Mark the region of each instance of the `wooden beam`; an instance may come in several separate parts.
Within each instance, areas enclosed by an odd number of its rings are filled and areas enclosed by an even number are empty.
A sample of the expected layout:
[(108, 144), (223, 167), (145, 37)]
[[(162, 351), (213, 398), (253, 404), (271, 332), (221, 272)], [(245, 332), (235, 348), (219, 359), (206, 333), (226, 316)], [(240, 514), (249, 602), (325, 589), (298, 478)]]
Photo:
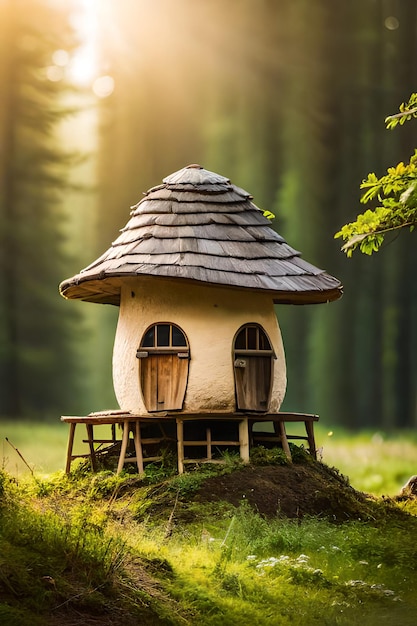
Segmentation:
[(70, 426), (69, 436), (68, 443), (67, 451), (66, 468), (65, 472), (69, 475), (71, 467), (71, 463), (73, 458), (72, 454), (73, 450), (73, 446), (76, 426), (76, 423), (71, 423)]
[(287, 437), (286, 435), (285, 422), (279, 420), (278, 425), (279, 429), (279, 433), (283, 450), (287, 458), (290, 462), (292, 462), (292, 458), (291, 453), (289, 446)]
[(248, 464), (250, 460), (249, 434), (248, 419), (244, 418), (239, 423), (239, 434), (240, 452), (240, 456), (244, 464)]
[(90, 459), (93, 472), (97, 472), (97, 463), (95, 454), (94, 443), (93, 425), (91, 423), (87, 423), (86, 425), (87, 435), (90, 452)]
[[(143, 459), (143, 454), (141, 438), (140, 422), (136, 420), (134, 430), (134, 442), (136, 454), (136, 461), (139, 474), (143, 474), (144, 470)], [(129, 426), (130, 428), (130, 423)]]
[(315, 442), (314, 430), (314, 426), (312, 421), (305, 421), (305, 426), (308, 439), (309, 449), (310, 454), (312, 455), (314, 459), (317, 459), (317, 454)]
[(123, 425), (123, 434), (121, 448), (118, 465), (117, 470), (118, 475), (122, 470), (124, 465), (127, 448), (128, 443), (129, 439), (129, 422), (124, 420)]
[(183, 475), (184, 469), (184, 452), (183, 429), (183, 422), (181, 418), (177, 418), (176, 422), (177, 426), (177, 453), (178, 473)]

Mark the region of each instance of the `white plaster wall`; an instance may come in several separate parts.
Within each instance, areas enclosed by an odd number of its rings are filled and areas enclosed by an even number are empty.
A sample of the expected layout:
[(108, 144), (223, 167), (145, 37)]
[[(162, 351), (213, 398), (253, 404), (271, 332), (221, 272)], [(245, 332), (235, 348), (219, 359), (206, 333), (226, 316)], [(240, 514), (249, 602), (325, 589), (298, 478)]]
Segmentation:
[(145, 330), (152, 324), (165, 322), (177, 324), (188, 337), (191, 357), (187, 390), (183, 410), (187, 412), (198, 412), (208, 410), (235, 411), (234, 371), (232, 353), (233, 338), (240, 327), (248, 323), (258, 323), (264, 328), (270, 339), (277, 358), (274, 362), (274, 379), (270, 407), (271, 412), (278, 411), (285, 395), (286, 383), (286, 366), (282, 340), (271, 297), (246, 291), (214, 287), (144, 277), (127, 279), (122, 288), (120, 310), (113, 355), (113, 378), (115, 393), (121, 409), (134, 411), (139, 414), (148, 414), (143, 402), (139, 379), (139, 361), (135, 356)]

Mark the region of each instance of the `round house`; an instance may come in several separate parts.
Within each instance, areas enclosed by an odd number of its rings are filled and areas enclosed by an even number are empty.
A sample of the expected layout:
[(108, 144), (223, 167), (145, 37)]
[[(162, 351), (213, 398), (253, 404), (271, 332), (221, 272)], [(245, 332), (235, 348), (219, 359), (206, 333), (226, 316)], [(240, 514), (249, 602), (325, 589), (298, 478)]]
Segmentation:
[(66, 298), (120, 306), (120, 310), (113, 353), (113, 380), (116, 396), (121, 410), (147, 417), (167, 412), (201, 415), (219, 412), (223, 414), (242, 412), (273, 413), (279, 411), (286, 389), (285, 356), (274, 304), (307, 304), (333, 301), (341, 296), (342, 288), (338, 280), (307, 262), (278, 234), (247, 192), (231, 184), (230, 180), (196, 165), (190, 165), (164, 179), (162, 184), (149, 190), (141, 201), (132, 208), (130, 219), (110, 248), (97, 260), (75, 276), (61, 283), (60, 292)]

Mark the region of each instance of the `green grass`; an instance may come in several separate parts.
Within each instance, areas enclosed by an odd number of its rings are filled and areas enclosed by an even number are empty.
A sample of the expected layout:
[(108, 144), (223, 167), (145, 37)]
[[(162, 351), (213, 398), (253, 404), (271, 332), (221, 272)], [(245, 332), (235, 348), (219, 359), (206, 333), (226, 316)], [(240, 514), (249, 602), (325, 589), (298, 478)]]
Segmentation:
[[(193, 626), (247, 625), (310, 626), (348, 626), (365, 623), (369, 626), (411, 626), (415, 624), (417, 576), (417, 517), (402, 515), (399, 506), (417, 514), (416, 502), (397, 505), (382, 500), (381, 511), (373, 520), (335, 524), (314, 517), (296, 521), (280, 518), (265, 520), (244, 505), (237, 509), (226, 503), (198, 504), (191, 497), (210, 473), (224, 470), (207, 466), (180, 477), (150, 465), (145, 476), (101, 472), (95, 475), (81, 468), (71, 476), (64, 476), (68, 427), (62, 424), (1, 421), (2, 466), (6, 473), (0, 471), (0, 622), (13, 626), (31, 626), (91, 624), (132, 626), (136, 624), (183, 624)], [(389, 436), (373, 432), (351, 434), (337, 428), (329, 429), (319, 426), (315, 434), (320, 455), (327, 465), (334, 466), (347, 476), (355, 488), (379, 495), (396, 495), (409, 476), (416, 473), (417, 437), (412, 433), (399, 433)], [(82, 452), (84, 432), (79, 428), (76, 450)], [(32, 472), (22, 460), (14, 448), (19, 450)]]
[[(30, 469), (38, 475), (46, 475), (61, 470), (65, 468), (67, 446), (69, 427), (58, 419), (54, 422), (43, 422), (24, 420), (16, 421), (0, 418), (0, 466), (13, 476), (23, 476), (30, 473)], [(81, 441), (87, 437), (84, 426), (78, 426), (74, 443), (74, 454), (87, 452), (87, 446)], [(95, 427), (95, 432), (98, 437), (102, 434), (108, 436), (110, 431), (110, 426)], [(24, 460), (19, 455), (14, 448), (18, 449)]]
[[(383, 503), (373, 521), (333, 524), (323, 519), (290, 520), (283, 518), (264, 519), (251, 510), (247, 503), (235, 509), (229, 505), (199, 504), (189, 498), (196, 478), (190, 475), (187, 489), (185, 476), (181, 484), (183, 496), (177, 499), (178, 478), (157, 479), (151, 472), (145, 477), (107, 472), (94, 475), (81, 470), (69, 477), (59, 473), (47, 478), (14, 479), (3, 473), (0, 477), (0, 621), (11, 625), (82, 624), (147, 624), (183, 624), (191, 626), (256, 625), (261, 626), (366, 625), (413, 626), (417, 605), (414, 591), (417, 585), (417, 518), (404, 515), (390, 503)], [(161, 507), (160, 492), (172, 493), (172, 498)], [(217, 466), (211, 472), (224, 471)]]
[(409, 478), (417, 472), (416, 464), (417, 452), (417, 433), (413, 431), (406, 431), (387, 434), (380, 431), (365, 431), (358, 433), (350, 433), (340, 428), (336, 427), (331, 429), (317, 428), (317, 445), (320, 450), (319, 455), (326, 464), (337, 467), (341, 472), (349, 477), (351, 483), (356, 489), (377, 495), (385, 495), (392, 496), (398, 494), (401, 488)]
[(6, 437), (13, 446), (19, 450), (29, 467), (38, 474), (49, 474), (65, 467), (66, 450), (68, 434), (68, 427), (58, 421), (56, 423), (6, 420), (0, 417), (0, 455), (1, 467), (14, 476), (23, 476), (30, 471), (13, 447), (6, 441)]

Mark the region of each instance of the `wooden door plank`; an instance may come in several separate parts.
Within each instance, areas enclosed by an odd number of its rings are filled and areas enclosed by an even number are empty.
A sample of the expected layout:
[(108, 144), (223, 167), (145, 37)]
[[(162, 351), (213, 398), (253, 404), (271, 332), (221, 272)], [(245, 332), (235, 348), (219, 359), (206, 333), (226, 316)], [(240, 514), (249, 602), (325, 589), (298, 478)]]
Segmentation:
[(185, 358), (180, 358), (177, 352), (157, 354), (151, 354), (147, 357), (140, 359), (140, 380), (143, 397), (145, 405), (148, 411), (156, 411), (177, 410), (182, 409), (188, 381), (189, 361), (189, 357)]
[(177, 355), (173, 363), (173, 381), (171, 401), (174, 409), (182, 409), (183, 405), (188, 381), (189, 363), (189, 358), (179, 358)]
[(189, 358), (179, 358), (177, 353), (170, 355), (162, 355), (158, 357), (158, 410), (178, 410), (182, 409), (187, 384), (188, 376)]
[(170, 402), (172, 393), (171, 389), (172, 385), (172, 354), (156, 355), (157, 363), (157, 410), (167, 410), (171, 409)]
[(268, 409), (272, 386), (272, 359), (268, 356), (251, 356), (249, 355), (239, 359), (245, 363), (245, 367), (235, 367), (235, 379), (237, 402), (237, 409), (244, 410), (267, 411)]
[(150, 355), (147, 357), (139, 360), (140, 366), (140, 375), (141, 387), (145, 406), (148, 411), (154, 411), (158, 410), (157, 394), (158, 392), (158, 356), (154, 355)]

